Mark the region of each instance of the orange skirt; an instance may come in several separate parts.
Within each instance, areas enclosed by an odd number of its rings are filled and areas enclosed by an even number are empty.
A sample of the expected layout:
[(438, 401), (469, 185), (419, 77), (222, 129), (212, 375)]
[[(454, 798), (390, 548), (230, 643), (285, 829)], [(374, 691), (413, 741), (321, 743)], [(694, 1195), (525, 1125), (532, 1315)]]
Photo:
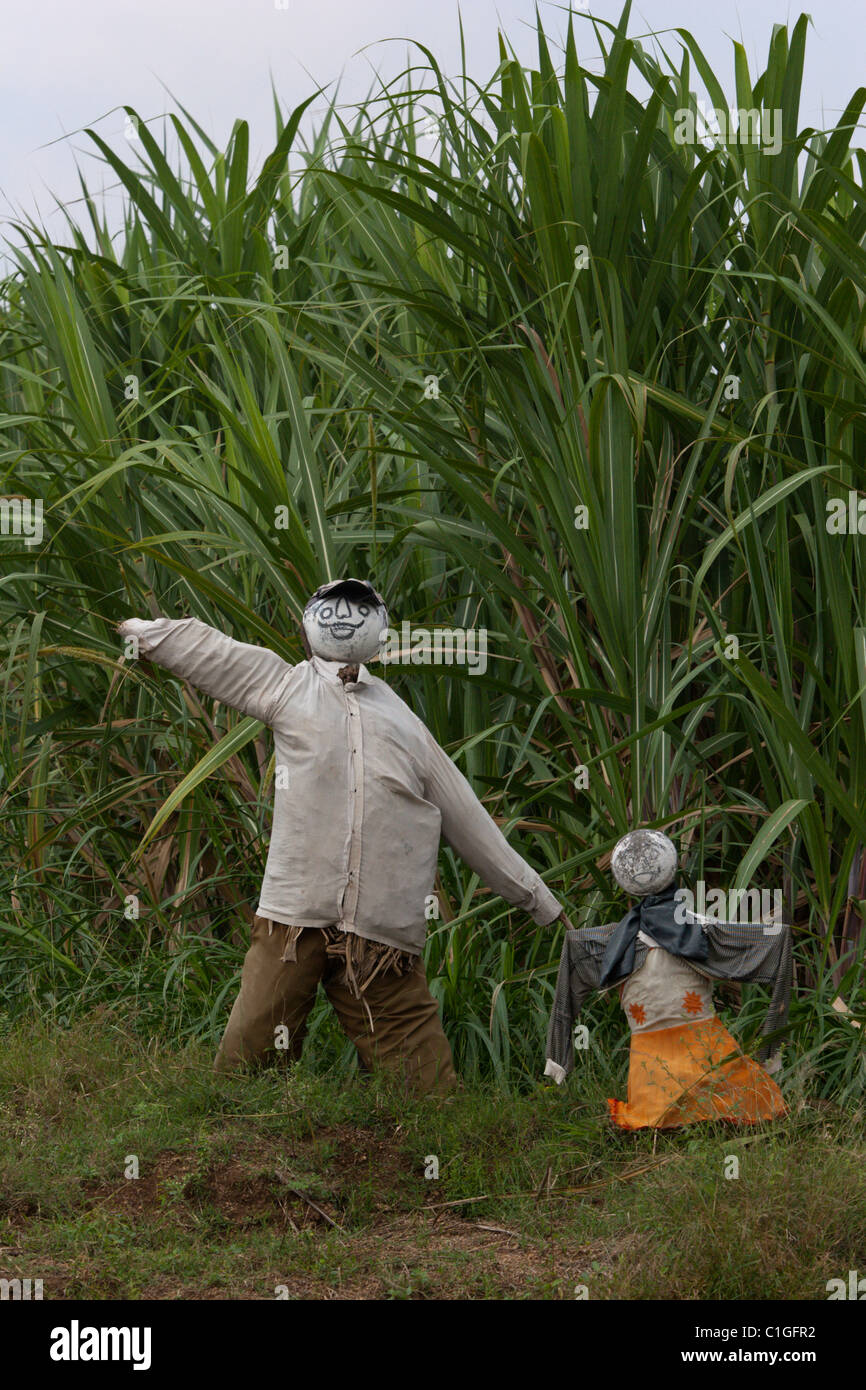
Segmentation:
[(716, 1016), (676, 1027), (633, 1033), (631, 1039), (627, 1102), (608, 1099), (611, 1118), (621, 1129), (672, 1128), (701, 1121), (722, 1119), (734, 1123), (752, 1123), (786, 1114), (786, 1107), (778, 1086), (760, 1064), (743, 1054), (737, 1043)]

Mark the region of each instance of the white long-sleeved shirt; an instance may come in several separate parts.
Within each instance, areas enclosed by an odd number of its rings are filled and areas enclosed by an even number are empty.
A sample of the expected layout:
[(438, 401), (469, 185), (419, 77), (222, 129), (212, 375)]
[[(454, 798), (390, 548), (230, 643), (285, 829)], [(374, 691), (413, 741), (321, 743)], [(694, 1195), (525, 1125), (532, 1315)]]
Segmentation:
[(538, 875), (508, 843), (467, 782), (418, 717), (389, 687), (360, 664), (357, 681), (343, 684), (337, 673), (342, 664), (316, 657), (293, 666), (267, 648), (241, 643), (196, 619), (128, 620), (118, 631), (138, 638), (140, 654), (186, 679), (216, 699), (264, 722), (274, 731), (276, 768), (273, 828), (257, 913), (278, 922), (306, 926), (335, 925), (369, 939), (420, 954), (426, 934), (425, 901), (432, 892), (441, 835), (492, 891), (546, 925), (559, 915), (562, 907)]

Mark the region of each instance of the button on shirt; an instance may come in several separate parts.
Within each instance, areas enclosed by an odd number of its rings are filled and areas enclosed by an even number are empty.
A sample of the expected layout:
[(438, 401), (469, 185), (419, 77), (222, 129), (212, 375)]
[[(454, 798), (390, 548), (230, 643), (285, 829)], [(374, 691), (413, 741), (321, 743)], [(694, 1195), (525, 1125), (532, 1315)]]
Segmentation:
[(308, 927), (334, 924), (367, 938), (420, 954), (426, 934), (425, 900), (432, 894), (441, 835), (492, 891), (545, 925), (560, 915), (560, 904), (538, 875), (508, 843), (467, 782), (418, 717), (390, 687), (360, 664), (356, 681), (343, 684), (337, 673), (343, 664), (316, 657), (292, 666), (267, 648), (241, 643), (196, 619), (131, 621), (128, 631), (138, 636), (140, 653), (228, 705), (267, 724), (273, 730), (277, 771), (272, 834), (257, 913), (276, 921)]

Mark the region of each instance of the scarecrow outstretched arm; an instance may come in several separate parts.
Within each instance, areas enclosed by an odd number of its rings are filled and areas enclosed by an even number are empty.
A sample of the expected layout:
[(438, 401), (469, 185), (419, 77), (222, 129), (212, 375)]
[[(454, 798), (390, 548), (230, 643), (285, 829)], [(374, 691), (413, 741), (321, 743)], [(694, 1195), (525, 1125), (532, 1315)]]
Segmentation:
[(118, 624), (117, 630), (123, 638), (136, 638), (139, 654), (194, 685), (223, 703), (269, 724), (285, 678), (294, 668), (275, 653), (267, 648), (239, 642), (220, 631), (194, 618), (145, 620), (132, 618)]
[(547, 1035), (545, 1075), (561, 1084), (574, 1068), (575, 1026), (584, 1003), (599, 983), (599, 959), (588, 954), (580, 933), (571, 927), (566, 932), (562, 947), (557, 980)]
[(428, 755), (426, 796), (440, 810), (442, 835), (456, 852), (493, 892), (530, 914), (538, 925), (547, 925), (561, 914), (561, 905), (539, 876), (510, 845), (478, 799), (467, 781), (427, 730)]

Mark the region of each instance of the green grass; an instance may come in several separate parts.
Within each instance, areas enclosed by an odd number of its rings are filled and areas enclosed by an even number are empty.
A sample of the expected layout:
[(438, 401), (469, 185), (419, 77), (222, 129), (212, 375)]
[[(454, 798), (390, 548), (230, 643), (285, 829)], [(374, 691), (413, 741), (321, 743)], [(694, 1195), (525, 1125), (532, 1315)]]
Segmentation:
[[(591, 1079), (510, 1099), (482, 1085), (467, 1086), (446, 1101), (405, 1100), (380, 1077), (349, 1081), (300, 1066), (216, 1080), (210, 1072), (211, 1052), (197, 1044), (177, 1049), (128, 1033), (121, 1010), (100, 1013), (67, 1029), (24, 1023), (0, 1041), (0, 1277), (43, 1278), (45, 1298), (274, 1298), (279, 1285), (293, 1298), (495, 1299), (573, 1299), (580, 1284), (592, 1299), (823, 1299), (826, 1282), (866, 1263), (866, 1150), (862, 1113), (790, 1096), (791, 1116), (748, 1131), (703, 1125), (677, 1134), (623, 1134), (606, 1123), (605, 1090)], [(424, 1178), (430, 1155), (439, 1157), (439, 1180)], [(123, 1176), (131, 1154), (140, 1161), (138, 1180)], [(731, 1155), (739, 1158), (739, 1178), (724, 1177)]]

